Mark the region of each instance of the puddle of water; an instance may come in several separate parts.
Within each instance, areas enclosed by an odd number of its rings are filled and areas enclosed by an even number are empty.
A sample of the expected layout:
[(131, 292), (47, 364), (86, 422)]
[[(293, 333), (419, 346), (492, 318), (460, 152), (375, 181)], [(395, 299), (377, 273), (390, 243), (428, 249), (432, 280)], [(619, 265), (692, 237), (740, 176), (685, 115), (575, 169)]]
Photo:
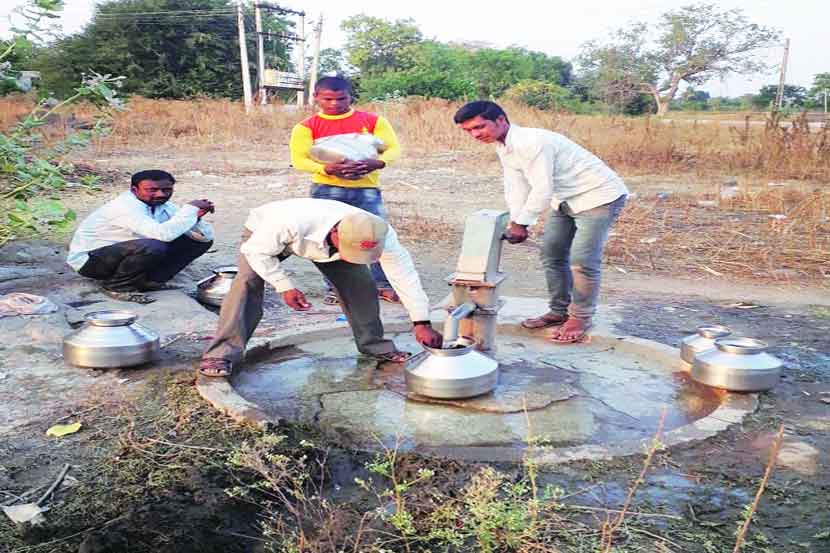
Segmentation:
[[(280, 350), (264, 361), (244, 369), (233, 379), (236, 391), (272, 415), (317, 423), (359, 447), (394, 446), (397, 440), (402, 448), (494, 446), (524, 448), (530, 434), (543, 444), (555, 446), (586, 444), (609, 444), (651, 437), (656, 429), (662, 410), (666, 411), (665, 430), (670, 430), (710, 414), (720, 403), (720, 394), (662, 365), (656, 357), (624, 351), (607, 344), (585, 344), (563, 347), (538, 338), (506, 334), (499, 339), (497, 356), (502, 370), (497, 391), (479, 398), (447, 404), (407, 400), (402, 367), (391, 365), (378, 370), (373, 360), (357, 355), (352, 338), (340, 336)], [(408, 333), (394, 336), (399, 348), (414, 352), (420, 349)]]

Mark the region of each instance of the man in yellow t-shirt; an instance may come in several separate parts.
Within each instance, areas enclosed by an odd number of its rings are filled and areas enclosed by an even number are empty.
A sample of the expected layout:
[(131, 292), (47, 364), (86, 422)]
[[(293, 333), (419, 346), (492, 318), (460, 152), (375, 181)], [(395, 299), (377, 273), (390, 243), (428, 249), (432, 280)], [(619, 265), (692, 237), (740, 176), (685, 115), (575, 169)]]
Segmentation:
[[(341, 201), (374, 214), (386, 220), (387, 214), (379, 187), (379, 171), (400, 157), (401, 150), (393, 128), (385, 118), (373, 113), (352, 109), (351, 83), (342, 77), (324, 77), (315, 84), (314, 98), (320, 109), (318, 113), (298, 123), (292, 131), (290, 142), (291, 162), (296, 169), (312, 174), (311, 198)], [(309, 152), (315, 141), (321, 138), (347, 133), (371, 133), (384, 142), (386, 149), (377, 159), (324, 164), (311, 159)], [(375, 263), (370, 267), (377, 286), (380, 299), (396, 303), (400, 301), (379, 264)], [(329, 292), (323, 300), (328, 304), (338, 303), (337, 296), (327, 281)]]

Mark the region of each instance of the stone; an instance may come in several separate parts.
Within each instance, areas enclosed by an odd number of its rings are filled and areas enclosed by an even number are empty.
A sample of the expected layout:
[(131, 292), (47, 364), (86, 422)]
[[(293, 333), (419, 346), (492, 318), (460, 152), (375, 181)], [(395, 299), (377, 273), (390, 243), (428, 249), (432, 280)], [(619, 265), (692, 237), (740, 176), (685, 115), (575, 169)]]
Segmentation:
[(801, 441), (793, 441), (785, 440), (778, 455), (778, 465), (782, 467), (786, 467), (800, 474), (808, 476), (817, 474), (819, 467), (819, 459), (820, 453), (818, 449), (808, 443)]

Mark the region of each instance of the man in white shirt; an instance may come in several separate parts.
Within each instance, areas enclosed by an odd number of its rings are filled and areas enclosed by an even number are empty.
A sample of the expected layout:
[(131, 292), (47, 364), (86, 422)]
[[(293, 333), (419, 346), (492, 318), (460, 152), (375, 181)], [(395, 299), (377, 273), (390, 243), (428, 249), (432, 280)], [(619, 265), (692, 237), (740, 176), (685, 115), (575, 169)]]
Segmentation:
[(352, 330), (358, 350), (379, 360), (397, 363), (404, 362), (410, 354), (396, 350), (394, 342), (384, 338), (376, 286), (368, 265), (379, 262), (413, 322), (415, 337), (420, 344), (441, 348), (442, 336), (430, 327), (429, 302), (408, 251), (399, 243), (396, 232), (380, 218), (364, 210), (333, 200), (304, 198), (271, 202), (252, 210), (245, 224), (237, 273), (229, 293), (223, 300), (217, 329), (199, 364), (199, 371), (206, 376), (222, 377), (231, 375), (234, 365), (243, 359), (245, 348), (263, 314), (264, 283), (271, 284), (289, 307), (300, 312), (312, 307), (283, 269), (280, 262), (291, 255), (309, 259), (332, 284)]
[(213, 239), (213, 228), (202, 220), (203, 216), (214, 211), (214, 205), (206, 199), (195, 200), (179, 208), (169, 201), (173, 193), (175, 179), (169, 172), (158, 170), (145, 170), (132, 175), (130, 189), (92, 212), (77, 228), (70, 245), (67, 263), (81, 275), (99, 281), (105, 293), (116, 299), (150, 304), (155, 299), (141, 293), (168, 288), (164, 283), (209, 249)]
[(610, 229), (624, 206), (628, 191), (620, 177), (596, 156), (562, 135), (542, 129), (520, 127), (510, 122), (500, 105), (487, 101), (475, 101), (462, 106), (454, 116), (455, 123), (479, 142), (494, 144), (504, 171), (504, 193), (512, 218), (504, 239), (513, 244), (525, 241), (528, 237), (528, 226), (534, 224), (543, 211), (551, 207), (545, 227), (541, 256), (550, 295), (549, 312), (524, 321), (523, 326), (531, 329), (553, 327), (551, 339), (562, 344), (582, 341), (591, 325), (599, 294), (602, 254)]

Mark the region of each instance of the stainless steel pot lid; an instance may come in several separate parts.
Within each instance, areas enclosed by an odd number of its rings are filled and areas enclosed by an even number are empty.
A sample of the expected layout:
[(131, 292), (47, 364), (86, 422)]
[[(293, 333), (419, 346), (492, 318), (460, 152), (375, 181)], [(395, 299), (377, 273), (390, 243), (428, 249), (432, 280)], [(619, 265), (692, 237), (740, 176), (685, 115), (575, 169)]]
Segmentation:
[(238, 266), (221, 266), (212, 270), (216, 274), (235, 274), (239, 272)]
[(760, 340), (743, 337), (737, 337), (735, 338), (720, 338), (715, 341), (715, 345), (718, 350), (729, 353), (743, 355), (751, 355), (763, 352), (768, 348), (768, 344)]
[(105, 311), (98, 311), (89, 313), (85, 315), (85, 319), (91, 324), (97, 326), (111, 327), (120, 326), (126, 326), (131, 324), (137, 320), (137, 314), (124, 310), (107, 310)]
[(704, 337), (712, 339), (723, 337), (727, 336), (732, 333), (731, 329), (728, 327), (720, 325), (707, 325), (698, 328), (697, 330), (698, 334)]

